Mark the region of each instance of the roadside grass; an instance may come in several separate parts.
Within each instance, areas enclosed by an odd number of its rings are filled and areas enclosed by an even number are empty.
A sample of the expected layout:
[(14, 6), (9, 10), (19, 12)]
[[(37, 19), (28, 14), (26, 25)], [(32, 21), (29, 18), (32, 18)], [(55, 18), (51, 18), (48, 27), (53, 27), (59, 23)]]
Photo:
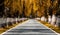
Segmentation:
[(50, 24), (50, 23), (38, 20), (40, 21), (38, 22), (40, 22), (46, 26), (50, 28), (55, 31), (55, 32), (60, 33), (60, 28), (59, 27), (55, 27), (55, 26)]
[(0, 34), (10, 29), (11, 28), (16, 27), (14, 26), (19, 25), (17, 24), (19, 23), (15, 24), (11, 26), (3, 28), (0, 28)]
[(21, 24), (26, 21), (28, 20), (27, 18), (27, 20), (19, 22), (20, 23), (16, 23), (11, 26), (3, 28), (0, 28), (0, 34), (16, 26), (19, 24)]

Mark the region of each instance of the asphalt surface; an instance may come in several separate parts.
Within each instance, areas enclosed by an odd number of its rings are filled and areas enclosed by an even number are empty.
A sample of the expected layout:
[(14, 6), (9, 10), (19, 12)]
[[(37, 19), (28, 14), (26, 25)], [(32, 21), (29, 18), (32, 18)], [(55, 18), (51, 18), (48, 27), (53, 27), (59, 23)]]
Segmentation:
[(28, 21), (24, 22), (21, 24), (20, 24), (13, 28), (1, 34), (4, 35), (58, 35), (56, 33), (49, 28), (48, 28), (41, 23), (34, 19), (29, 19)]

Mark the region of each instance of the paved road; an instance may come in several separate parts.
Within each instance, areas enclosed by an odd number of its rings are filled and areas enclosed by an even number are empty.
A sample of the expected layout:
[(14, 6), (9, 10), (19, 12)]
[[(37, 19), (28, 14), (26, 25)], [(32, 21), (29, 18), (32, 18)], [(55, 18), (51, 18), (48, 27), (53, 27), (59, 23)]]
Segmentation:
[(56, 33), (42, 24), (41, 23), (34, 19), (31, 19), (27, 21), (21, 24), (20, 24), (17, 26), (3, 33), (3, 35), (58, 35)]

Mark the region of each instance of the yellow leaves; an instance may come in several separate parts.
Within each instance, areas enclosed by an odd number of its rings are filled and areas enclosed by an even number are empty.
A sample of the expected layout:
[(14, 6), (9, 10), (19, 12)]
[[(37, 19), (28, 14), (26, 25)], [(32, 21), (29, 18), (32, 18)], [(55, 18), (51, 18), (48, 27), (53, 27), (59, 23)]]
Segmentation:
[(50, 7), (51, 3), (50, 2), (52, 1), (48, 0), (47, 2), (47, 6)]
[(58, 2), (58, 0), (56, 0), (53, 2), (53, 6), (55, 6), (55, 8)]
[(33, 8), (35, 11), (39, 9), (38, 8), (36, 4), (36, 2), (33, 7)]
[(4, 4), (6, 7), (9, 6), (10, 3), (9, 0), (5, 0), (4, 3)]
[(21, 14), (22, 6), (20, 0), (5, 0), (4, 3), (5, 7), (10, 7), (11, 8), (10, 12), (14, 13), (17, 9)]
[[(16, 12), (17, 9), (21, 15), (23, 11), (23, 4), (25, 6), (24, 12), (25, 12), (25, 15), (29, 16), (33, 12), (34, 16), (36, 12), (41, 13), (39, 14), (39, 17), (40, 15), (44, 15), (45, 11), (47, 7), (49, 9), (50, 6), (52, 5), (51, 3), (51, 0), (5, 0), (4, 4), (5, 4), (5, 7), (7, 6), (7, 7), (11, 7), (11, 12), (13, 12), (13, 13)], [(57, 3), (58, 3), (57, 0), (54, 1), (53, 3), (53, 6), (56, 6)], [(32, 9), (34, 10), (32, 11)], [(25, 3), (24, 2), (25, 2)], [(23, 3), (24, 3), (24, 4)], [(32, 12), (31, 11), (32, 11)]]
[(29, 0), (30, 2), (31, 4), (33, 0)]

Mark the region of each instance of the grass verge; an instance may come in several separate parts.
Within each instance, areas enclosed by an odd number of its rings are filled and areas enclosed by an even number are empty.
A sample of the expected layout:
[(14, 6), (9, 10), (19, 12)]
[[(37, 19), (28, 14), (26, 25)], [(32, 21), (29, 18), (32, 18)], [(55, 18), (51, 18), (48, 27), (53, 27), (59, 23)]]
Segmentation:
[(54, 26), (47, 22), (42, 21), (38, 20), (40, 22), (46, 26), (50, 28), (55, 31), (55, 32), (60, 33), (60, 28)]

